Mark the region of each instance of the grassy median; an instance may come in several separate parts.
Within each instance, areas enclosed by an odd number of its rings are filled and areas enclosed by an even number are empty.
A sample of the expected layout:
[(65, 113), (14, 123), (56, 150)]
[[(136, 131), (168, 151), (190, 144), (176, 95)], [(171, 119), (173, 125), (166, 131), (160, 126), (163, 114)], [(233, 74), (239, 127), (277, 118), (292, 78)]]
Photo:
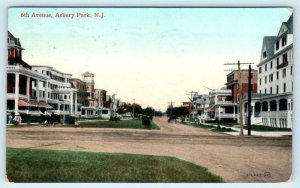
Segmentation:
[(172, 157), (165, 157), (145, 155), (127, 154), (119, 154), (92, 152), (68, 151), (44, 150), (21, 149), (11, 148), (7, 148), (7, 174), (9, 181), (14, 182), (222, 182), (221, 178), (208, 172), (207, 169), (185, 161)]
[(78, 127), (101, 128), (125, 128), (144, 129), (159, 129), (159, 128), (155, 123), (151, 121), (151, 125), (150, 126), (146, 126), (142, 124), (142, 120), (135, 119), (131, 119), (131, 120), (110, 121), (84, 121), (80, 122)]

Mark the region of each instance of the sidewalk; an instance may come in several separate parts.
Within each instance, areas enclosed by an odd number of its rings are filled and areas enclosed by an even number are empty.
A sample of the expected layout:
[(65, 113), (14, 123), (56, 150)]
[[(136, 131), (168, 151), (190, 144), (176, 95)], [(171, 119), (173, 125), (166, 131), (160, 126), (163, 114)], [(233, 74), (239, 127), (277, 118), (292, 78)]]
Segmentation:
[[(251, 135), (256, 136), (272, 137), (276, 137), (292, 135), (292, 132), (290, 131), (255, 131), (251, 130)], [(223, 127), (227, 128), (231, 128), (233, 130), (238, 132), (224, 132), (225, 134), (234, 135), (240, 135), (240, 128), (224, 126), (225, 125), (220, 125), (221, 129)], [(246, 135), (248, 134), (248, 130), (247, 129), (243, 129), (243, 134)], [(215, 127), (219, 126), (214, 124), (209, 124), (205, 123), (205, 125), (210, 125)]]

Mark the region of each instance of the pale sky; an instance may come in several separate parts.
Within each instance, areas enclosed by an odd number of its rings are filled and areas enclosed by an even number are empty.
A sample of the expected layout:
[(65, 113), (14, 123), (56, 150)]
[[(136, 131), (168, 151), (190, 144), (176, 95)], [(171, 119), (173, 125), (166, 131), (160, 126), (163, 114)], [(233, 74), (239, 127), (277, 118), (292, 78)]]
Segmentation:
[[(46, 65), (51, 66), (60, 71), (73, 74), (74, 78), (81, 78), (81, 73), (87, 71), (95, 74), (95, 87), (107, 90), (110, 94), (114, 93), (124, 102), (133, 102), (133, 99), (144, 107), (150, 106), (163, 111), (167, 108), (169, 100), (175, 102), (175, 106), (181, 105), (183, 101), (189, 101), (185, 91), (196, 91), (201, 94), (208, 94), (209, 90), (202, 86), (217, 89), (223, 87), (226, 82), (226, 70), (237, 67), (225, 67), (224, 63), (237, 61), (259, 63), (262, 40), (264, 36), (276, 36), (283, 21), (287, 21), (291, 13), (285, 8), (135, 8), (10, 8), (8, 19), (8, 29), (14, 36), (20, 39), (23, 49), (23, 58), (29, 65)], [(43, 18), (31, 17), (32, 13), (52, 14), (53, 18)], [(75, 18), (55, 18), (56, 13), (75, 14)], [(91, 18), (77, 18), (75, 13), (90, 13)], [(94, 13), (102, 13), (106, 16), (102, 19), (93, 17)], [(21, 17), (21, 13), (29, 13), (30, 17)]]

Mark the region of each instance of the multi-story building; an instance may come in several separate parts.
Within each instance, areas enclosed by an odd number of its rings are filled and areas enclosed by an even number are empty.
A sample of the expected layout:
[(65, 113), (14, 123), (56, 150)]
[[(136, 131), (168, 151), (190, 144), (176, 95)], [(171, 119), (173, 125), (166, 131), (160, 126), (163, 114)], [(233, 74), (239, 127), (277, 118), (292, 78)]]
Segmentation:
[(85, 107), (89, 106), (89, 103), (87, 98), (88, 96), (86, 82), (83, 81), (79, 79), (75, 78), (71, 78), (71, 84), (72, 88), (78, 89), (77, 90), (77, 102), (78, 106), (77, 111), (80, 112), (80, 116), (82, 112), (81, 107)]
[(67, 115), (78, 116), (79, 114), (77, 110), (78, 109), (77, 96), (77, 89), (71, 88), (71, 77), (72, 75), (68, 73), (64, 73), (57, 70), (50, 66), (34, 65), (36, 66), (32, 66), (32, 70), (46, 76), (47, 80), (44, 82), (40, 82), (32, 86), (33, 93), (39, 93), (40, 97), (44, 98), (47, 103), (54, 108), (48, 111), (48, 112), (60, 115)]
[[(239, 83), (238, 85), (239, 81), (240, 81), (242, 89), (241, 88), (241, 93), (242, 97), (245, 93), (248, 93), (248, 84), (249, 70), (243, 69), (245, 70), (240, 70), (240, 76), (238, 70), (235, 70), (231, 72), (227, 75), (227, 84), (226, 82), (227, 89), (230, 89), (232, 94), (232, 98), (231, 99), (233, 103), (238, 103), (239, 101)], [(257, 70), (251, 70), (252, 73), (251, 78), (252, 76), (251, 82), (252, 88), (252, 92), (256, 93), (257, 89)]]
[(32, 89), (32, 85), (39, 85), (39, 82), (43, 84), (47, 83), (47, 76), (33, 70), (31, 66), (22, 60), (22, 50), (24, 50), (21, 45), (19, 39), (15, 37), (9, 32), (7, 38), (8, 44), (8, 53), (7, 76), (7, 109), (8, 113), (14, 113), (17, 121), (20, 121), (20, 113), (24, 113), (34, 115), (39, 115), (47, 109), (52, 107), (46, 104), (47, 100), (44, 96), (45, 94), (38, 88)]
[(210, 118), (221, 120), (222, 119), (231, 119), (235, 120), (237, 117), (237, 110), (236, 112), (237, 103), (234, 103), (232, 100), (232, 90), (224, 88), (220, 88), (222, 89), (215, 89), (209, 92), (210, 100), (208, 115), (210, 116)]
[[(258, 87), (257, 94), (253, 94), (251, 103), (252, 111), (255, 110), (251, 115), (252, 123), (261, 124), (268, 126), (277, 127), (292, 128), (292, 103), (293, 81), (292, 77), (293, 73), (293, 15), (291, 15), (287, 22), (283, 22), (278, 32), (277, 36), (265, 36), (263, 40), (260, 63), (257, 65), (258, 69)], [(244, 104), (247, 108), (247, 97), (244, 97)], [(245, 110), (245, 118), (249, 115)]]

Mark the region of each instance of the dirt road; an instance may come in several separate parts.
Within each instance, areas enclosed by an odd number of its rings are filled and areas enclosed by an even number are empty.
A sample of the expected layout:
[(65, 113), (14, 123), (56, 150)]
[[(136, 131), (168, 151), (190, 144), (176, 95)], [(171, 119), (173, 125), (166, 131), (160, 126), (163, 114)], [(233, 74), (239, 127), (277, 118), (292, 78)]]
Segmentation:
[(44, 149), (76, 150), (123, 153), (129, 153), (144, 154), (176, 157), (208, 168), (209, 171), (220, 176), (227, 182), (278, 182), (287, 181), (291, 175), (292, 167), (292, 141), (291, 137), (270, 138), (247, 136), (233, 136), (212, 132), (209, 130), (171, 123), (167, 123), (167, 118), (155, 118), (154, 121), (160, 126), (160, 130), (115, 129), (93, 128), (74, 128), (46, 127), (7, 128), (7, 143), (8, 147)]

